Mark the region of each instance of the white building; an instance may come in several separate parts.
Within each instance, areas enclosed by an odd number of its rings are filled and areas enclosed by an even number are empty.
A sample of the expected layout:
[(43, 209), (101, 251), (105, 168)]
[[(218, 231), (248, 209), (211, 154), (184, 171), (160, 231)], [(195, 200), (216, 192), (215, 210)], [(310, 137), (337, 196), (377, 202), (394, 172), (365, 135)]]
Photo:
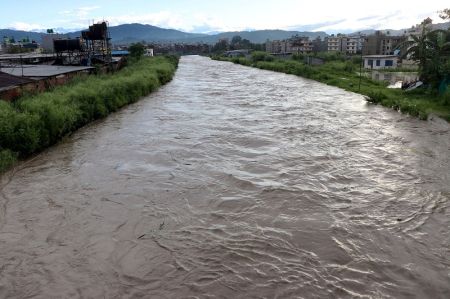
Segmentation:
[(397, 68), (398, 64), (398, 56), (394, 55), (369, 55), (367, 56), (363, 56), (364, 62), (364, 68), (369, 69), (380, 69), (393, 68)]
[(154, 55), (154, 49), (152, 48), (147, 48), (145, 51), (145, 52), (144, 56), (151, 57), (155, 56)]

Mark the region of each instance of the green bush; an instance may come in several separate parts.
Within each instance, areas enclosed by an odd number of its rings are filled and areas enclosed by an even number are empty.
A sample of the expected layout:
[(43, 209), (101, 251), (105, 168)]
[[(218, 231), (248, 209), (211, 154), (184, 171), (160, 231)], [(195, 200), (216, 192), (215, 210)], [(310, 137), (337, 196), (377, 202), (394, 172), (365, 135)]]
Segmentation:
[(266, 52), (260, 51), (254, 51), (252, 54), (252, 61), (256, 63), (256, 62), (263, 61), (273, 61), (274, 59), (274, 57)]
[(17, 159), (17, 155), (12, 152), (13, 151), (7, 150), (0, 150), (0, 173), (6, 170), (12, 166), (16, 161)]
[(354, 72), (355, 68), (355, 66), (353, 62), (349, 61), (347, 61), (344, 66), (343, 70), (346, 72), (350, 73)]
[(380, 91), (370, 91), (367, 96), (369, 97), (368, 100), (369, 102), (374, 103), (380, 103), (385, 99), (387, 99), (387, 96), (383, 93)]

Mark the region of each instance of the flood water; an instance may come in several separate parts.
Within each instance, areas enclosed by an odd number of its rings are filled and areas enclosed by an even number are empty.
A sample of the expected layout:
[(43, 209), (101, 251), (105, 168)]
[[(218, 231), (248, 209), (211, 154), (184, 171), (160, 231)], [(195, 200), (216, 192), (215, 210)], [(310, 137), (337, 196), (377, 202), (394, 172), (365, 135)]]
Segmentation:
[(145, 99), (79, 131), (65, 141), (19, 166), (2, 177), (0, 191), (0, 298), (356, 298), (450, 298), (450, 125), (439, 119), (421, 121), (382, 107), (368, 105), (361, 96), (306, 79), (192, 56), (183, 58), (173, 81)]

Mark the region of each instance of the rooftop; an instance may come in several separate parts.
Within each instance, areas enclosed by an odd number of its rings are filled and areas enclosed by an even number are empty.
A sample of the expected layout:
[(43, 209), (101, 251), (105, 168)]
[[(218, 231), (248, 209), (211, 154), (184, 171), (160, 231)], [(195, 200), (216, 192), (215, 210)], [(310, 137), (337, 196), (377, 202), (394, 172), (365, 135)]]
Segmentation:
[(365, 55), (367, 56), (363, 56), (363, 58), (398, 58), (398, 56), (396, 55)]
[(47, 77), (51, 77), (69, 73), (89, 70), (94, 69), (93, 67), (79, 66), (66, 66), (44, 65), (13, 65), (15, 66), (0, 67), (0, 71), (12, 75), (20, 77), (38, 78)]
[(30, 59), (47, 58), (51, 58), (54, 57), (54, 54), (50, 54), (30, 53), (22, 53), (20, 54), (0, 54), (0, 60), (11, 60)]
[(33, 82), (33, 80), (26, 78), (14, 76), (6, 73), (0, 72), (0, 90), (7, 89), (14, 86), (18, 86), (24, 84)]

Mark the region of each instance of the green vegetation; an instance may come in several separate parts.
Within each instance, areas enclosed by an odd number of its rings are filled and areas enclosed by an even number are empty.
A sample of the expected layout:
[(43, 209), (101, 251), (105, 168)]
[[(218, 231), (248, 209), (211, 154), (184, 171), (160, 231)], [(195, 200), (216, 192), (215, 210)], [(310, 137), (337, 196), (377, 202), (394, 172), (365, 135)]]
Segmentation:
[(25, 96), (12, 104), (0, 100), (0, 172), (8, 168), (19, 158), (24, 158), (45, 148), (57, 142), (66, 135), (94, 120), (105, 116), (128, 104), (136, 101), (141, 97), (148, 94), (172, 79), (178, 63), (178, 57), (158, 57), (142, 59), (126, 67), (117, 73), (77, 78), (68, 85), (58, 87), (51, 91), (35, 95)]
[(223, 53), (230, 50), (251, 49), (257, 51), (262, 51), (266, 48), (264, 44), (253, 43), (249, 41), (251, 40), (245, 39), (244, 40), (241, 36), (237, 35), (232, 37), (231, 42), (230, 42), (226, 39), (222, 39), (217, 42), (211, 49), (211, 52), (216, 54)]
[(408, 48), (403, 57), (408, 57), (418, 62), (419, 72), (421, 80), (428, 84), (435, 89), (441, 89), (441, 93), (445, 92), (446, 87), (450, 81), (450, 30), (430, 30), (428, 25), (431, 25), (431, 19), (426, 19), (421, 23), (422, 29), (421, 34), (417, 36), (411, 34), (411, 39), (399, 46)]
[(432, 113), (450, 121), (450, 92), (448, 91), (442, 95), (438, 95), (437, 91), (433, 89), (419, 89), (412, 91), (404, 91), (400, 89), (387, 89), (387, 82), (375, 81), (363, 76), (361, 79), (361, 85), (359, 88), (359, 82), (360, 78), (359, 73), (359, 58), (355, 57), (348, 59), (338, 54), (328, 53), (319, 54), (318, 56), (327, 62), (322, 65), (313, 66), (303, 63), (303, 58), (299, 55), (294, 56), (294, 59), (289, 60), (273, 59), (273, 61), (269, 61), (259, 53), (254, 53), (252, 59), (240, 58), (229, 58), (218, 56), (213, 57), (213, 59), (227, 61), (247, 66), (300, 76), (322, 82), (326, 84), (336, 86), (347, 90), (365, 95), (368, 101), (373, 103), (380, 104), (423, 119), (427, 119), (428, 115)]
[(132, 44), (129, 48), (130, 56), (131, 59), (138, 60), (142, 58), (145, 53), (145, 46), (141, 43), (134, 43), (136, 44)]

